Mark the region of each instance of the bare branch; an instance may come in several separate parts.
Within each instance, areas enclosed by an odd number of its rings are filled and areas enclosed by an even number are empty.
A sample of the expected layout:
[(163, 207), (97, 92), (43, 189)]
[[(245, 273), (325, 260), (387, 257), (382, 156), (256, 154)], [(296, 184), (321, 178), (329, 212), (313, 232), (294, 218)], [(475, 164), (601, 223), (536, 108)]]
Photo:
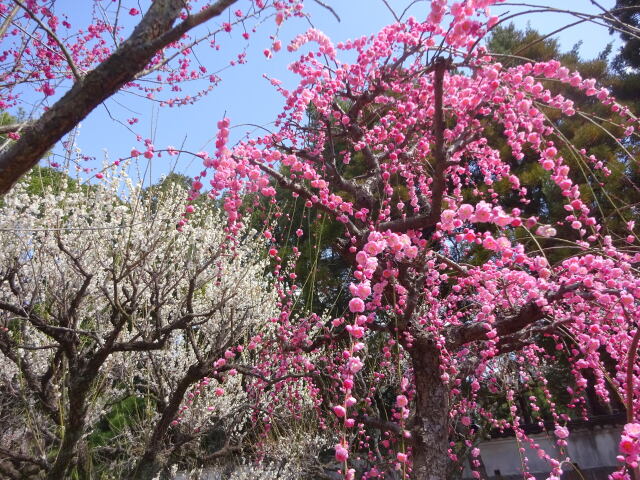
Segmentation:
[(6, 16), (4, 20), (0, 26), (0, 40), (4, 37), (9, 26), (12, 23), (13, 19), (19, 10), (20, 7), (17, 5), (15, 5), (11, 12)]
[[(542, 310), (534, 301), (522, 307), (515, 315), (498, 319), (495, 324), (495, 328), (500, 337), (513, 334), (532, 325), (541, 319), (545, 318), (545, 314)], [(487, 331), (485, 322), (474, 322), (472, 323), (451, 328), (447, 336), (447, 343), (450, 348), (455, 348), (467, 343), (485, 338)], [(560, 300), (567, 293), (574, 292), (583, 286), (580, 282), (573, 284), (561, 287), (557, 292), (547, 297), (547, 302), (550, 303)]]
[(444, 173), (447, 167), (447, 158), (445, 148), (444, 132), (445, 128), (443, 104), (443, 84), (444, 76), (451, 63), (440, 56), (434, 64), (434, 105), (435, 109), (434, 118), (434, 131), (435, 143), (433, 149), (435, 160), (431, 201), (430, 221), (433, 225), (438, 222), (441, 214), (443, 195), (445, 190), (446, 182)]
[(366, 426), (378, 429), (382, 431), (390, 431), (398, 435), (402, 434), (402, 430), (401, 426), (397, 423), (370, 416), (365, 414), (365, 415), (356, 416), (355, 420), (360, 423), (364, 424)]
[(340, 18), (334, 9), (323, 1), (321, 0), (314, 0), (317, 4), (328, 10), (336, 18), (338, 22), (342, 22)]
[(36, 458), (24, 455), (17, 453), (5, 448), (0, 447), (0, 455), (4, 456), (11, 459), (15, 461), (22, 462), (30, 463), (38, 466), (44, 469), (48, 468), (48, 464), (44, 461)]
[(12, 123), (14, 124), (0, 125), (0, 134), (4, 134), (9, 133), (16, 132), (22, 129), (23, 129), (29, 125), (28, 123)]
[(395, 20), (396, 22), (400, 22), (401, 20), (397, 13), (396, 13), (387, 0), (381, 0), (390, 12)]

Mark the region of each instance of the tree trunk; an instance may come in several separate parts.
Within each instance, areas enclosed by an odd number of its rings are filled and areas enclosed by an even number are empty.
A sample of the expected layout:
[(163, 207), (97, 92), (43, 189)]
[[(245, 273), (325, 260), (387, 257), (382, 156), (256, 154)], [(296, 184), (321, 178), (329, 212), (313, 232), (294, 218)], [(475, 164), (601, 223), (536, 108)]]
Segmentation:
[(164, 464), (158, 458), (163, 449), (165, 440), (165, 436), (172, 422), (176, 417), (186, 392), (191, 385), (200, 380), (208, 373), (211, 367), (207, 361), (204, 365), (198, 362), (190, 366), (190, 367), (171, 395), (168, 403), (156, 425), (148, 441), (143, 455), (138, 462), (130, 478), (138, 480), (147, 480), (155, 477), (162, 468)]
[[(54, 464), (47, 474), (47, 480), (59, 480), (64, 478), (77, 453), (78, 445), (85, 431), (87, 413), (89, 406), (87, 400), (88, 394), (93, 385), (102, 365), (109, 354), (109, 350), (103, 347), (95, 354), (81, 359), (76, 356), (72, 347), (69, 371), (70, 377), (68, 391), (68, 407), (63, 425), (63, 439)], [(112, 333), (114, 340), (117, 333)]]
[(63, 426), (64, 430), (64, 436), (57, 456), (54, 464), (48, 473), (46, 478), (49, 480), (59, 480), (65, 478), (68, 469), (71, 464), (76, 453), (76, 448), (84, 432), (86, 418), (87, 408), (86, 396), (90, 382), (81, 381), (75, 383), (72, 379), (72, 383), (69, 389), (69, 406), (66, 419)]
[(413, 479), (418, 480), (446, 480), (450, 460), (447, 454), (448, 446), (448, 389), (441, 379), (439, 352), (431, 338), (417, 338), (411, 351), (411, 358), (415, 376), (416, 396), (416, 408), (413, 432), (414, 439), (413, 452)]

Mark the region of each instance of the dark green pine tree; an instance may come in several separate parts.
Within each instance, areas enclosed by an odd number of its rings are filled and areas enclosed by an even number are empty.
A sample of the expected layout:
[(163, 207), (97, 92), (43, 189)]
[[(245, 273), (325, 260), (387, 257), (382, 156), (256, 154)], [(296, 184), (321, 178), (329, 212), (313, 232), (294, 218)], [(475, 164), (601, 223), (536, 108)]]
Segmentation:
[(611, 22), (612, 27), (610, 33), (619, 35), (622, 45), (618, 50), (612, 62), (612, 69), (616, 74), (612, 79), (611, 85), (614, 93), (617, 98), (629, 104), (634, 112), (638, 112), (640, 105), (640, 0), (617, 0), (613, 10), (613, 14), (616, 20)]
[(619, 32), (621, 40), (624, 42), (613, 62), (613, 67), (616, 71), (621, 72), (630, 69), (635, 69), (637, 75), (640, 68), (640, 0), (617, 0), (612, 13), (615, 20), (611, 21), (612, 28), (611, 32)]

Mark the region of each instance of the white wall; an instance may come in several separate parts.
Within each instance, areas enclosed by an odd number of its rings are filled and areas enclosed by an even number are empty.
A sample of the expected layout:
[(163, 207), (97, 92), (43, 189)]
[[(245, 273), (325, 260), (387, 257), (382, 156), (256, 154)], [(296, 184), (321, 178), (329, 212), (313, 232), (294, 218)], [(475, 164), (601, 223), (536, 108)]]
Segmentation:
[[(568, 457), (582, 469), (590, 469), (602, 467), (619, 467), (620, 463), (616, 459), (621, 431), (621, 426), (605, 426), (571, 431), (565, 451), (561, 452), (555, 444), (555, 439), (552, 432), (530, 435), (530, 437), (552, 457), (558, 460), (564, 460)], [(551, 469), (546, 461), (538, 457), (537, 452), (530, 447), (528, 443), (518, 445), (514, 437), (491, 439), (480, 444), (481, 455), (488, 475), (493, 478), (495, 470), (499, 470), (502, 476), (521, 476), (522, 466), (521, 456), (518, 450), (521, 446), (525, 448), (523, 455), (528, 458), (529, 471), (533, 473), (548, 473)], [(471, 478), (470, 471), (466, 468), (464, 478)]]

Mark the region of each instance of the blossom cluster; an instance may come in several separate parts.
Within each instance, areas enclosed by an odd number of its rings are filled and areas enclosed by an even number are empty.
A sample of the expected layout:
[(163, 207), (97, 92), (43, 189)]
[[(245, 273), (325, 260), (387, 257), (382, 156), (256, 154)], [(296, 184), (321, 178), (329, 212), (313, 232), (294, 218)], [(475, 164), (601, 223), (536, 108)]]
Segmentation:
[[(640, 280), (635, 271), (640, 258), (632, 231), (624, 244), (607, 234), (591, 203), (584, 197), (564, 150), (568, 149), (590, 168), (596, 182), (611, 172), (593, 153), (566, 145), (543, 109), (550, 107), (569, 117), (577, 114), (572, 99), (549, 91), (547, 80), (557, 81), (605, 105), (626, 136), (634, 135), (639, 122), (608, 90), (553, 61), (501, 65), (479, 42), (496, 19), (486, 11), (495, 1), (434, 2), (425, 21), (412, 18), (386, 27), (377, 34), (332, 46), (315, 29), (293, 41), (291, 51), (312, 40), (320, 45), (317, 55), (305, 54), (289, 68), (301, 78), (296, 89), (280, 89), (285, 103), (274, 133), (216, 152), (210, 193), (232, 199), (226, 206), (232, 231), (243, 223), (239, 199), (244, 191), (264, 195), (278, 216), (284, 214), (273, 199), (277, 187), (340, 223), (345, 231), (339, 247), (352, 268), (346, 311), (322, 327), (311, 328), (295, 309), (297, 289), (281, 281), (279, 325), (284, 339), (295, 336), (299, 350), (279, 346), (280, 362), (291, 365), (316, 345), (314, 364), (330, 374), (335, 389), (324, 393), (342, 433), (333, 451), (346, 479), (354, 475), (349, 463), (354, 451), (370, 449), (373, 440), (362, 415), (373, 410), (378, 387), (393, 378), (397, 399), (393, 424), (382, 428), (387, 456), (366, 474), (375, 477), (385, 468), (400, 469), (404, 476), (424, 470), (430, 450), (457, 461), (453, 444), (417, 448), (428, 433), (404, 429), (410, 400), (416, 425), (435, 420), (430, 409), (440, 408), (448, 430), (458, 420), (469, 429), (473, 418), (499, 429), (511, 428), (520, 440), (534, 445), (521, 426), (523, 413), (515, 400), (516, 383), (543, 392), (527, 401), (542, 427), (541, 405), (550, 411), (557, 446), (562, 452), (568, 443), (567, 415), (559, 413), (544, 375), (554, 361), (567, 361), (575, 382), (569, 387), (572, 408), (580, 410), (587, 385), (583, 369), (594, 371), (596, 393), (606, 401), (609, 397), (603, 358), (614, 358), (613, 382), (620, 395), (632, 392), (634, 412), (638, 412), (637, 381), (626, 368), (637, 363), (633, 342), (640, 310)], [(523, 213), (531, 194), (516, 173), (522, 162), (536, 163), (558, 190), (566, 215), (551, 226)], [(561, 227), (570, 256), (551, 262), (544, 247), (556, 237)], [(509, 418), (497, 418), (483, 402), (487, 394), (503, 395), (509, 406)], [(560, 460), (534, 446), (556, 477), (561, 474)], [(502, 130), (509, 152), (501, 151), (487, 124)], [(507, 204), (495, 186), (502, 181), (520, 204)], [(446, 391), (447, 400), (424, 407), (434, 392)], [(315, 123), (306, 128), (300, 122), (312, 108)], [(281, 279), (282, 259), (274, 245), (273, 256)], [(339, 52), (355, 53), (355, 62), (341, 62)], [(350, 176), (348, 167), (356, 161), (364, 173)], [(463, 262), (481, 251), (484, 264)], [(374, 347), (368, 341), (380, 333), (387, 335)], [(538, 344), (536, 338), (551, 342), (551, 350)], [(414, 439), (412, 447), (405, 448), (406, 434)], [(358, 378), (368, 386), (358, 390)], [(223, 127), (218, 137), (226, 141)], [(327, 55), (331, 65), (320, 62)]]

